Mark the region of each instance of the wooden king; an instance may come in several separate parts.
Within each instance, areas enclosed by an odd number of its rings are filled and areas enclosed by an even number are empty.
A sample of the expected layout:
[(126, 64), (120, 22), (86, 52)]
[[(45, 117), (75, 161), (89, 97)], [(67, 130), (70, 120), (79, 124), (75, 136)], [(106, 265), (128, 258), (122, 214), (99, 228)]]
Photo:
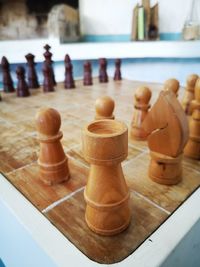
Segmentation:
[(87, 204), (86, 209), (85, 218), (88, 225), (91, 230), (101, 235), (106, 235), (108, 236), (117, 234), (127, 228), (130, 222), (129, 193), (124, 177), (121, 165), (121, 162), (127, 157), (128, 149), (128, 130), (125, 124), (119, 121), (113, 120), (98, 120), (100, 121), (95, 121), (87, 125), (83, 130), (82, 140), (84, 157), (91, 165), (90, 171), (86, 188), (85, 189), (84, 196)]
[(149, 175), (152, 180), (158, 183), (167, 185), (171, 185), (176, 184), (181, 181), (182, 177), (182, 155), (184, 147), (188, 139), (189, 130), (188, 129), (188, 123), (187, 118), (182, 108), (175, 95), (172, 91), (167, 90), (161, 92), (158, 99), (148, 114), (143, 122), (142, 126), (149, 135), (147, 139), (149, 148), (150, 150), (151, 160), (149, 168)]
[(40, 151), (39, 156), (38, 163), (40, 167), (40, 177), (42, 181), (46, 184), (50, 185), (59, 183), (68, 180), (69, 178), (68, 160), (65, 154), (62, 146), (60, 140), (63, 135), (61, 131), (59, 131), (61, 125), (61, 121), (60, 114), (55, 109), (49, 108), (42, 108), (36, 115), (36, 125), (38, 132), (38, 139), (40, 143)]

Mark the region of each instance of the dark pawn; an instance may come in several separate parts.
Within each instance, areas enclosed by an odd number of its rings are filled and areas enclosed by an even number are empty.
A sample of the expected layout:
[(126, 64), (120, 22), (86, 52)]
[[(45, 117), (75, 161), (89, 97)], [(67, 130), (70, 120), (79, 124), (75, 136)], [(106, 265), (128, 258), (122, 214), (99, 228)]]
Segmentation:
[(35, 68), (36, 63), (34, 61), (35, 56), (34, 55), (29, 53), (25, 57), (27, 61), (28, 69), (28, 84), (29, 88), (33, 88), (35, 89), (40, 87), (39, 84), (37, 74)]
[(5, 93), (7, 93), (14, 92), (15, 90), (13, 85), (13, 81), (10, 74), (10, 65), (6, 57), (4, 56), (3, 56), (1, 61), (1, 65), (3, 77), (3, 89)]
[(43, 72), (44, 78), (43, 87), (43, 91), (46, 92), (52, 92), (56, 89), (54, 89), (54, 84), (52, 75), (52, 71), (51, 67), (48, 63), (44, 62), (42, 70)]
[(116, 59), (115, 62), (115, 68), (114, 79), (115, 81), (122, 80), (121, 73), (121, 69), (120, 71), (121, 65), (121, 60), (120, 59)]
[(18, 66), (16, 70), (17, 77), (18, 81), (17, 88), (17, 96), (20, 97), (26, 97), (30, 96), (30, 91), (29, 93), (28, 85), (25, 79), (25, 68), (22, 66)]
[(75, 85), (73, 77), (73, 67), (71, 63), (70, 62), (66, 64), (65, 65), (65, 76), (64, 87), (67, 89), (71, 89), (75, 88)]
[(92, 79), (92, 74), (91, 63), (88, 61), (87, 60), (84, 64), (84, 82), (83, 80), (84, 85), (91, 85), (93, 84)]
[(100, 60), (99, 58), (99, 68), (100, 66), (99, 71), (99, 82), (102, 83), (106, 83), (108, 82), (107, 67), (107, 62), (105, 58), (101, 58)]
[(53, 68), (53, 62), (51, 58), (52, 58), (52, 53), (49, 51), (51, 48), (47, 43), (44, 47), (45, 51), (46, 50), (44, 54), (43, 54), (45, 58), (45, 63), (46, 63), (50, 66), (52, 74), (53, 80), (53, 84), (55, 85), (57, 84), (55, 78), (55, 76)]

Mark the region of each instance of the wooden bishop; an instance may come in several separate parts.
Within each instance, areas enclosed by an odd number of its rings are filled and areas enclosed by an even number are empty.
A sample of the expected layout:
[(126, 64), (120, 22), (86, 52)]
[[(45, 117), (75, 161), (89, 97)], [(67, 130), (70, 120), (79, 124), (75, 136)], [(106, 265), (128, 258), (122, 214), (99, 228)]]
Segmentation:
[(32, 54), (30, 53), (25, 56), (25, 57), (27, 61), (28, 69), (28, 84), (29, 88), (36, 89), (40, 87), (39, 84), (37, 74), (35, 68), (36, 63), (34, 61), (35, 56)]
[(169, 91), (162, 91), (160, 94), (158, 99), (151, 109), (143, 122), (142, 126), (148, 134), (148, 145), (150, 150), (151, 160), (149, 168), (149, 175), (152, 180), (158, 183), (169, 185), (177, 184), (182, 178), (182, 156), (183, 150), (188, 139), (189, 131), (187, 118), (181, 106), (174, 93), (168, 90)]
[(121, 162), (127, 157), (128, 151), (128, 129), (124, 123), (114, 120), (100, 120), (89, 123), (83, 130), (82, 135), (83, 153), (85, 158), (91, 165), (87, 184), (84, 193), (84, 197), (87, 204), (85, 215), (86, 222), (91, 230), (99, 234), (108, 236), (118, 234), (128, 227), (131, 217), (129, 202), (129, 191), (126, 184), (121, 166)]
[(38, 163), (40, 167), (40, 177), (42, 181), (46, 184), (51, 185), (59, 183), (68, 180), (69, 178), (68, 160), (65, 154), (62, 146), (60, 140), (63, 135), (60, 130), (61, 122), (61, 118), (59, 113), (55, 109), (49, 108), (42, 108), (36, 115), (36, 125), (38, 133), (38, 139), (40, 143), (40, 151), (39, 156)]
[(199, 160), (200, 158), (200, 78), (197, 79), (195, 86), (195, 99), (191, 101), (191, 109), (193, 112), (189, 122), (189, 139), (184, 150), (184, 155), (191, 158)]
[(191, 115), (192, 112), (191, 107), (191, 102), (194, 98), (194, 90), (196, 82), (198, 78), (198, 75), (194, 74), (190, 75), (189, 75), (187, 79), (186, 84), (185, 92), (182, 103), (182, 106), (184, 110), (187, 115)]
[(107, 119), (114, 119), (114, 117), (113, 113), (115, 104), (113, 99), (111, 97), (107, 96), (103, 96), (101, 97), (100, 97), (96, 100), (95, 105), (96, 114), (95, 117), (96, 120)]
[(149, 102), (151, 98), (151, 92), (149, 88), (144, 86), (137, 88), (134, 98), (135, 100), (134, 107), (135, 109), (133, 114), (133, 118), (131, 124), (130, 135), (132, 139), (139, 140), (146, 140), (147, 136), (147, 134), (143, 128), (142, 127), (142, 123), (147, 115), (149, 110), (150, 106)]
[(10, 65), (6, 57), (4, 55), (1, 60), (1, 66), (3, 79), (2, 83), (3, 81), (3, 89), (5, 93), (10, 93), (15, 91), (13, 84), (13, 82), (10, 72)]
[(178, 93), (180, 85), (178, 80), (173, 78), (171, 79), (169, 79), (165, 81), (163, 90), (166, 91), (168, 90), (174, 92), (174, 93), (176, 96), (177, 97), (178, 97)]

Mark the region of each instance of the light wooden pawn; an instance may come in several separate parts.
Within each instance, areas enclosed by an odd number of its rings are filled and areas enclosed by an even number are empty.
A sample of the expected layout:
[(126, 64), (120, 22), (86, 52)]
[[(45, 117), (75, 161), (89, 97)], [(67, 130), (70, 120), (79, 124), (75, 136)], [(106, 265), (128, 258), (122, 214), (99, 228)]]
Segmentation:
[(163, 90), (166, 91), (168, 90), (174, 92), (176, 96), (177, 97), (178, 97), (178, 93), (180, 85), (179, 81), (177, 79), (173, 78), (172, 78), (170, 79), (169, 79), (165, 81)]
[(185, 92), (182, 102), (182, 106), (184, 110), (187, 115), (191, 115), (192, 114), (191, 103), (191, 102), (194, 98), (194, 90), (196, 82), (198, 78), (198, 75), (196, 74), (192, 74), (187, 77)]
[(60, 140), (63, 135), (61, 131), (59, 131), (61, 124), (61, 118), (59, 112), (52, 108), (42, 108), (36, 115), (36, 125), (38, 133), (38, 139), (40, 143), (40, 150), (39, 154), (38, 163), (40, 167), (40, 177), (42, 181), (46, 184), (50, 185), (59, 183), (68, 180), (69, 178), (68, 160), (65, 154), (62, 146)]
[(133, 118), (131, 124), (130, 135), (132, 139), (139, 140), (146, 140), (147, 136), (147, 134), (143, 128), (142, 127), (142, 123), (148, 113), (150, 106), (149, 102), (151, 98), (151, 92), (149, 88), (144, 86), (137, 88), (134, 98), (135, 102), (134, 105), (135, 111), (134, 109)]
[(95, 107), (96, 113), (95, 118), (96, 120), (107, 119), (113, 119), (115, 118), (113, 113), (115, 105), (114, 101), (111, 97), (107, 96), (102, 96), (98, 98), (95, 103)]

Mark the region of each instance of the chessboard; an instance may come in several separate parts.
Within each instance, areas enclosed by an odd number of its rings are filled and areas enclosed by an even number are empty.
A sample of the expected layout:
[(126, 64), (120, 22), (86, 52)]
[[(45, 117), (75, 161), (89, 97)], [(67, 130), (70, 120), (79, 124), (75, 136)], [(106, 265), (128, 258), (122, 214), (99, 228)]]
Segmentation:
[[(130, 201), (132, 217), (129, 227), (120, 234), (109, 237), (97, 235), (89, 229), (85, 221), (85, 209), (86, 205), (83, 194), (90, 166), (85, 160), (82, 153), (81, 134), (84, 125), (94, 120), (95, 112), (94, 103), (99, 96), (106, 95), (111, 96), (115, 102), (115, 108), (114, 112), (115, 118), (124, 122), (130, 128), (133, 112), (133, 98), (136, 88), (141, 85), (147, 85), (152, 91), (151, 105), (155, 102), (162, 87), (161, 84), (137, 82), (124, 79), (120, 81), (114, 81), (110, 77), (108, 83), (100, 83), (94, 77), (92, 86), (83, 86), (83, 80), (76, 80), (76, 89), (64, 89), (62, 82), (57, 85), (55, 92), (43, 93), (42, 88), (30, 90), (31, 96), (24, 98), (16, 97), (16, 93), (2, 93), (2, 100), (0, 104), (0, 171), (7, 180), (30, 201), (30, 205), (34, 205), (71, 243), (91, 260), (100, 263), (108, 264), (120, 262), (131, 254), (160, 226), (171, 216), (174, 212), (200, 185), (200, 162), (183, 157), (183, 179), (179, 184), (172, 186), (157, 184), (148, 177), (148, 168), (150, 160), (149, 152), (146, 141), (133, 141), (129, 136), (128, 157), (122, 164), (124, 175), (130, 191)], [(59, 111), (62, 120), (61, 129), (63, 133), (62, 144), (67, 157), (70, 171), (70, 180), (60, 184), (49, 186), (42, 183), (39, 176), (39, 167), (37, 161), (39, 150), (39, 144), (35, 124), (35, 114), (42, 107), (53, 107)], [(181, 88), (179, 95), (180, 100), (183, 92)]]

